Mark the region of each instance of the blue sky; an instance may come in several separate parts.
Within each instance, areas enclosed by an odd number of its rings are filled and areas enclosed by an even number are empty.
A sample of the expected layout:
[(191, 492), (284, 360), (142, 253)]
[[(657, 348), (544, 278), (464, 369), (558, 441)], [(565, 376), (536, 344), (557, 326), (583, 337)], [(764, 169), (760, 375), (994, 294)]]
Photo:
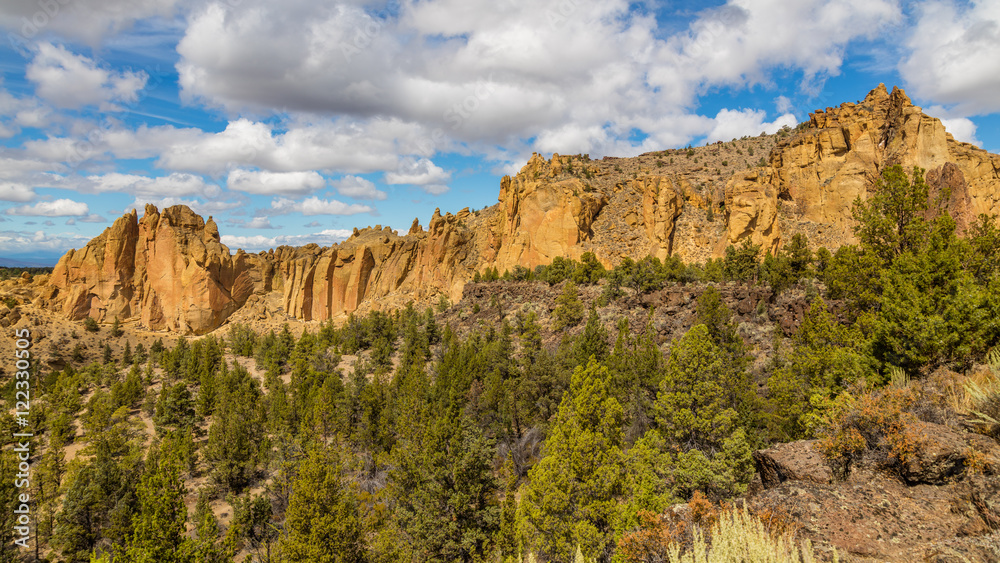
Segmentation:
[(479, 208), (496, 203), (500, 175), (516, 172), (533, 152), (624, 156), (772, 131), (807, 119), (809, 111), (860, 99), (881, 82), (899, 86), (958, 138), (1000, 153), (1000, 2), (857, 0), (752, 0), (701, 2), (574, 0), (394, 0), (390, 2), (288, 0), (27, 0), (0, 5), (0, 25), (6, 34), (0, 50), (0, 256), (37, 256), (47, 261), (85, 243), (128, 209), (186, 203), (203, 215), (214, 215), (229, 247), (257, 251), (281, 244), (335, 243), (357, 226), (381, 224), (406, 231), (415, 216), (425, 225), (435, 209)]

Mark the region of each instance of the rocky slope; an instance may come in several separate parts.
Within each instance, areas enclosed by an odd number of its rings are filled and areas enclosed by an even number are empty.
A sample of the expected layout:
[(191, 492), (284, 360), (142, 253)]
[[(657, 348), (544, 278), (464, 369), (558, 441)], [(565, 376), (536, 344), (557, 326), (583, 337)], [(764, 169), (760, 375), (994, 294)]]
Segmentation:
[(114, 224), (80, 250), (71, 250), (57, 264), (41, 296), (41, 302), (72, 319), (91, 317), (101, 320), (116, 318), (123, 320), (137, 319), (148, 328), (200, 334), (218, 327), (228, 316), (241, 307), (252, 293), (269, 290), (270, 269), (268, 262), (240, 251), (233, 255), (227, 247), (221, 244), (218, 229), (211, 217), (206, 221), (184, 206), (171, 207), (160, 213), (154, 206), (147, 206), (143, 217), (139, 219), (135, 210), (116, 220)]
[(533, 156), (516, 176), (502, 178), (498, 204), (480, 211), (441, 215), (437, 210), (424, 231), (417, 220), (405, 236), (380, 226), (358, 230), (346, 242), (330, 247), (283, 247), (255, 255), (231, 251), (220, 243), (217, 227), (210, 217), (207, 223), (184, 206), (159, 211), (148, 205), (142, 218), (129, 213), (82, 249), (62, 257), (37, 303), (73, 318), (137, 320), (146, 328), (201, 333), (215, 329), (247, 302), (258, 315), (272, 314), (270, 292), (280, 292), (281, 312), (303, 320), (324, 320), (365, 308), (394, 308), (411, 300), (426, 301), (444, 293), (456, 301), (475, 272), (494, 267), (501, 271), (550, 263), (556, 255), (577, 258), (590, 250), (608, 267), (627, 257), (676, 255), (687, 261), (702, 261), (747, 238), (774, 251), (795, 233), (806, 233), (812, 245), (834, 249), (853, 240), (850, 206), (857, 197), (864, 199), (871, 182), (886, 165), (921, 166), (934, 192), (950, 189), (949, 209), (963, 227), (978, 213), (1000, 211), (1000, 157), (953, 139), (938, 120), (922, 113), (901, 90), (878, 86), (863, 101), (817, 111), (798, 129), (693, 148), (594, 161), (585, 156)]

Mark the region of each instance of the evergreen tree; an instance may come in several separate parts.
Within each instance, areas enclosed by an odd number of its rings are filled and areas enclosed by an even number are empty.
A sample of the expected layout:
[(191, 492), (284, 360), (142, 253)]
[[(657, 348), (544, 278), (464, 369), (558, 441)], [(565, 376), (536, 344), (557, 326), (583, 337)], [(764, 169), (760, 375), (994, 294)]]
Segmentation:
[(743, 395), (747, 389), (740, 389), (734, 395), (732, 387), (746, 386), (746, 382), (740, 373), (736, 373), (723, 352), (713, 341), (706, 325), (698, 324), (691, 328), (671, 350), (655, 408), (658, 424), (666, 437), (687, 449), (697, 449), (707, 452), (721, 449), (723, 441), (732, 434), (739, 424), (738, 406), (729, 397)]
[(309, 563), (360, 563), (366, 561), (365, 533), (354, 492), (345, 484), (341, 474), (342, 468), (337, 454), (327, 450), (313, 450), (301, 464), (298, 477), (295, 481), (285, 519), (285, 531), (278, 543), (283, 561)]
[(227, 490), (238, 492), (247, 486), (265, 459), (269, 448), (266, 424), (266, 412), (263, 407), (262, 394), (258, 382), (238, 363), (231, 369), (225, 370), (219, 387), (221, 391), (212, 424), (209, 429), (208, 438), (204, 452), (206, 460), (212, 468), (213, 479)]
[(406, 444), (396, 457), (398, 468), (394, 473), (392, 490), (399, 501), (397, 517), (401, 527), (412, 538), (415, 555), (422, 561), (449, 562), (465, 562), (480, 561), (490, 550), (492, 540), (499, 527), (500, 512), (496, 496), (498, 485), (491, 466), (495, 450), (491, 444), (468, 418), (452, 414), (444, 414), (430, 423), (419, 443)]
[(522, 498), (520, 519), (527, 550), (536, 553), (542, 559), (561, 563), (571, 561), (577, 547), (581, 547), (585, 555), (607, 563), (614, 548), (613, 527), (618, 515), (617, 500), (621, 487), (622, 408), (610, 393), (607, 382), (611, 378), (607, 368), (593, 360), (585, 367), (580, 365), (574, 372), (571, 385), (561, 404), (549, 437), (543, 448), (544, 456), (531, 470), (527, 487)]
[(580, 336), (577, 343), (578, 350), (577, 355), (580, 364), (586, 363), (589, 358), (593, 356), (599, 361), (603, 361), (608, 354), (608, 334), (595, 308), (591, 307), (587, 323), (583, 332)]
[(575, 326), (582, 321), (584, 308), (582, 303), (579, 299), (577, 285), (571, 281), (567, 281), (560, 296), (556, 300), (556, 307), (553, 311), (554, 322), (553, 323), (553, 329), (558, 331), (567, 328)]
[(833, 398), (851, 383), (872, 378), (874, 371), (871, 358), (863, 351), (867, 344), (857, 329), (841, 325), (833, 315), (828, 312), (822, 299), (815, 299), (792, 339), (793, 347), (786, 360), (778, 366), (768, 380), (768, 398), (771, 428), (775, 439), (787, 441), (805, 437), (808, 432), (805, 416), (813, 411), (814, 398)]
[(138, 511), (133, 521), (133, 531), (120, 560), (132, 563), (181, 563), (192, 562), (193, 543), (184, 535), (187, 516), (184, 500), (185, 491), (176, 462), (172, 457), (153, 450), (147, 462), (147, 467), (137, 490), (138, 502)]
[(930, 223), (924, 216), (930, 207), (928, 186), (924, 180), (922, 169), (914, 167), (910, 179), (901, 165), (893, 165), (885, 168), (870, 190), (874, 192), (866, 202), (856, 198), (851, 213), (856, 221), (855, 233), (864, 248), (874, 253), (884, 265), (889, 265), (903, 253), (916, 251), (922, 246), (930, 232)]
[(731, 280), (743, 282), (756, 282), (758, 266), (760, 259), (761, 246), (753, 244), (750, 238), (745, 238), (739, 247), (729, 246), (725, 249), (725, 255), (723, 259), (723, 267), (726, 277)]
[(954, 221), (946, 216), (937, 220), (932, 232), (921, 248), (898, 255), (882, 276), (883, 293), (879, 302), (879, 315), (875, 325), (874, 345), (876, 355), (886, 363), (901, 367), (912, 373), (925, 366), (934, 367), (951, 361), (967, 366), (974, 357), (984, 354), (995, 334), (992, 328), (997, 312), (992, 309), (988, 293), (975, 283), (975, 277), (962, 269), (962, 246), (954, 233)]

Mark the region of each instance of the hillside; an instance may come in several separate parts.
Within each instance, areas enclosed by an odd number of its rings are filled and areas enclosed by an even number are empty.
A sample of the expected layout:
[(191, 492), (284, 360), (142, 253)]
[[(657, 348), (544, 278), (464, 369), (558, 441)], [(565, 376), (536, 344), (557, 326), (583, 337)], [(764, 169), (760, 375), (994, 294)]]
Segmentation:
[(879, 86), (859, 102), (813, 112), (808, 123), (794, 130), (687, 149), (675, 149), (633, 157), (592, 160), (585, 156), (533, 156), (516, 176), (501, 179), (498, 204), (481, 210), (433, 215), (424, 229), (417, 218), (405, 235), (380, 226), (358, 230), (347, 241), (331, 247), (282, 247), (258, 254), (233, 253), (221, 243), (217, 226), (181, 206), (161, 211), (148, 205), (141, 219), (136, 212), (123, 216), (84, 248), (64, 255), (36, 304), (76, 320), (90, 316), (101, 322), (137, 320), (144, 328), (200, 334), (216, 329), (248, 302), (258, 310), (271, 292), (281, 292), (280, 311), (305, 321), (338, 318), (356, 310), (399, 308), (411, 300), (427, 304), (443, 293), (455, 302), (473, 275), (493, 267), (502, 272), (548, 264), (557, 256), (577, 259), (591, 251), (607, 268), (629, 258), (676, 256), (686, 262), (701, 262), (722, 256), (727, 246), (748, 240), (773, 253), (797, 234), (805, 234), (812, 249), (824, 247), (832, 251), (855, 241), (850, 207), (855, 198), (867, 199), (868, 187), (883, 169), (893, 164), (924, 169), (933, 194), (949, 191), (948, 209), (962, 232), (976, 215), (1000, 212), (1000, 157), (952, 139), (937, 119), (925, 115), (899, 90)]
[(716, 562), (725, 549), (773, 553), (770, 560), (1000, 562), (1000, 229), (994, 217), (1000, 157), (954, 141), (900, 91), (879, 87), (862, 102), (816, 112), (796, 131), (621, 159), (535, 155), (515, 177), (503, 177), (497, 206), (435, 216), (402, 235), (377, 225), (327, 249), (314, 245), (249, 254), (224, 247), (216, 224), (181, 206), (126, 214), (84, 248), (67, 253), (50, 274), (28, 272), (0, 282), (0, 327), (19, 337), (0, 340), (3, 412), (8, 428), (0, 470), (6, 500), (0, 560), (29, 561), (28, 552), (17, 551), (15, 432), (31, 430), (29, 545), (48, 561), (333, 562), (641, 563), (678, 561), (710, 546)]

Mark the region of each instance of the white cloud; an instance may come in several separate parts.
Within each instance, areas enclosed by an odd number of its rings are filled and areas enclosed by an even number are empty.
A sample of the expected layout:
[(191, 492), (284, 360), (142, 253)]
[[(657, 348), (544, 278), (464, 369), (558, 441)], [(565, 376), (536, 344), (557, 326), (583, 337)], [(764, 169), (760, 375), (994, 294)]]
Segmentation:
[(706, 142), (725, 141), (746, 136), (755, 136), (763, 132), (770, 134), (777, 132), (783, 126), (793, 127), (798, 123), (793, 114), (787, 113), (770, 122), (765, 122), (766, 112), (762, 110), (744, 109), (738, 110), (722, 109), (717, 114), (713, 128), (706, 137)]
[(253, 171), (242, 169), (234, 169), (228, 174), (227, 187), (232, 190), (253, 194), (270, 195), (304, 195), (312, 193), (324, 187), (327, 183), (322, 176), (314, 171), (281, 172)]
[(92, 59), (71, 53), (63, 47), (40, 42), (36, 55), (26, 70), (26, 78), (35, 84), (37, 95), (62, 108), (78, 108), (89, 105), (99, 106), (103, 112), (118, 109), (113, 102), (131, 102), (136, 100), (138, 91), (145, 87), (148, 76), (144, 71), (136, 73), (131, 71), (115, 72), (98, 66)]
[(372, 119), (363, 122), (347, 119), (339, 119), (300, 124), (290, 124), (287, 130), (279, 134), (274, 134), (270, 125), (242, 118), (230, 122), (224, 131), (216, 133), (200, 133), (195, 138), (185, 137), (164, 147), (156, 164), (161, 168), (211, 174), (226, 172), (236, 167), (255, 167), (267, 171), (288, 172), (308, 170), (321, 170), (355, 174), (394, 169), (397, 164), (397, 154), (417, 152), (424, 127), (395, 120)]
[(63, 251), (84, 246), (91, 237), (75, 233), (53, 233), (39, 230), (34, 232), (12, 231), (0, 231), (0, 251), (7, 252), (24, 252), (26, 248), (36, 251)]
[(248, 221), (241, 219), (229, 219), (225, 222), (231, 226), (252, 229), (277, 229), (282, 227), (275, 226), (270, 223), (270, 217), (261, 216), (259, 217), (255, 217)]
[(432, 195), (441, 195), (450, 190), (449, 186), (441, 184), (427, 184), (425, 185), (419, 186), (426, 192)]
[(385, 192), (378, 190), (373, 182), (361, 177), (349, 175), (334, 181), (332, 183), (340, 195), (357, 199), (369, 199), (384, 200), (388, 197)]
[(0, 200), (8, 201), (23, 202), (31, 201), (35, 196), (35, 192), (28, 186), (23, 184), (10, 182), (4, 182), (0, 181)]
[(385, 181), (389, 184), (410, 184), (414, 185), (437, 184), (442, 184), (450, 179), (451, 174), (434, 164), (431, 160), (424, 158), (419, 159), (411, 158), (401, 160), (397, 171), (385, 173)]
[(26, 205), (10, 208), (5, 211), (9, 215), (54, 217), (73, 216), (79, 217), (89, 215), (89, 209), (86, 203), (74, 201), (69, 199), (58, 199), (53, 201), (45, 201), (39, 202), (33, 205)]
[(976, 132), (977, 128), (976, 124), (967, 118), (958, 118), (946, 119), (942, 118), (941, 120), (946, 130), (953, 135), (956, 140), (973, 144), (979, 146), (983, 145), (976, 136)]
[[(716, 125), (709, 119), (691, 120), (698, 95), (713, 87), (771, 86), (770, 71), (777, 67), (803, 72), (805, 88), (815, 91), (827, 77), (839, 74), (846, 46), (855, 38), (874, 38), (902, 20), (897, 0), (804, 0), (791, 4), (782, 0), (738, 0), (697, 13), (688, 30), (665, 38), (654, 17), (632, 10), (625, 0), (533, 0), (445, 0), (403, 3), (393, 16), (374, 16), (361, 5), (322, 5), (306, 0), (290, 0), (279, 7), (263, 0), (244, 0), (238, 13), (213, 6), (194, 14), (178, 47), (180, 82), (185, 96), (237, 112), (248, 108), (257, 112), (279, 107), (295, 112), (341, 115), (360, 128), (376, 119), (414, 127), (389, 154), (429, 157), (441, 149), (490, 153), (497, 144), (512, 148), (526, 139), (537, 139), (515, 152), (589, 152), (596, 156), (681, 144), (709, 132)], [(367, 170), (385, 170), (387, 179), (407, 174), (384, 164)], [(649, 144), (628, 141), (636, 128), (649, 136)], [(180, 159), (164, 158), (164, 163), (181, 168)], [(427, 180), (423, 184), (444, 184), (442, 180)]]
[(295, 246), (300, 246), (311, 243), (315, 243), (324, 246), (329, 246), (343, 241), (350, 237), (353, 231), (340, 229), (329, 229), (316, 233), (301, 235), (284, 235), (272, 237), (268, 237), (261, 235), (245, 236), (221, 235), (221, 242), (231, 248), (239, 248), (253, 252), (275, 248), (282, 245)]
[(955, 105), (957, 113), (966, 116), (1000, 111), (1000, 97), (996, 96), (1000, 88), (1000, 3), (989, 1), (977, 1), (961, 5), (951, 1), (927, 1), (919, 5), (917, 22), (910, 32), (907, 46), (910, 51), (908, 58), (900, 62), (899, 69), (910, 95), (944, 105)]
[(131, 26), (138, 20), (158, 16), (169, 16), (183, 0), (55, 0), (47, 1), (0, 2), (0, 27), (7, 28), (12, 47), (25, 50), (34, 40), (51, 32), (95, 45), (103, 38), (117, 33)]
[(200, 176), (182, 173), (173, 173), (167, 176), (153, 178), (138, 175), (115, 173), (110, 173), (100, 176), (95, 175), (87, 177), (87, 182), (81, 185), (81, 189), (102, 193), (109, 192), (116, 192), (139, 196), (166, 197), (192, 196), (196, 195), (212, 198), (221, 195), (221, 189), (217, 185), (208, 183)]
[(353, 204), (348, 204), (335, 200), (328, 200), (320, 199), (314, 196), (301, 201), (296, 201), (286, 198), (277, 198), (272, 200), (270, 212), (274, 214), (300, 213), (305, 216), (322, 215), (350, 215), (371, 212), (375, 209), (367, 205)]
[(142, 196), (136, 198), (135, 202), (131, 205), (126, 207), (126, 210), (135, 209), (142, 211), (146, 204), (152, 204), (161, 210), (176, 205), (184, 205), (190, 208), (196, 213), (204, 217), (225, 211), (229, 211), (242, 205), (244, 202), (234, 201), (203, 201), (171, 197), (159, 198)]

